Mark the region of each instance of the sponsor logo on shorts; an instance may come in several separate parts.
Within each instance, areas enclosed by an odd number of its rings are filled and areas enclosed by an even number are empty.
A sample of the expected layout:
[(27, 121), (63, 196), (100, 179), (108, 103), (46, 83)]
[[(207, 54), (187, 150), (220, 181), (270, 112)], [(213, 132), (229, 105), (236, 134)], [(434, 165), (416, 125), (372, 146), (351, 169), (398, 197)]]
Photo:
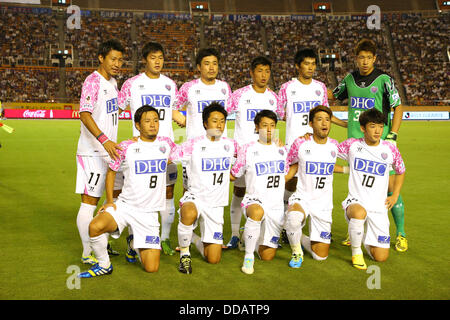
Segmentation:
[(213, 239), (218, 240), (223, 240), (223, 233), (219, 232), (214, 232)]
[(257, 113), (261, 111), (263, 109), (247, 109), (247, 121), (254, 121), (255, 118)]
[(218, 103), (223, 107), (225, 107), (225, 100), (206, 100), (202, 101), (198, 101), (198, 113), (202, 113), (205, 107), (209, 106), (210, 104), (214, 102)]
[(372, 109), (375, 105), (375, 100), (374, 98), (356, 97), (351, 97), (350, 102), (351, 100), (351, 108), (356, 109), (361, 109), (365, 110)]
[(293, 109), (294, 113), (306, 113), (310, 111), (311, 109), (320, 104), (320, 101), (300, 101), (298, 102), (293, 102)]
[(390, 236), (378, 236), (378, 243), (383, 244), (389, 244), (390, 242)]
[(159, 236), (146, 236), (145, 241), (145, 243), (150, 244), (158, 244), (160, 243), (160, 239)]
[(230, 167), (231, 163), (230, 158), (226, 157), (227, 158), (203, 158), (202, 161), (202, 171), (207, 171), (205, 172), (212, 171), (225, 171), (230, 169)]
[(320, 234), (320, 238), (327, 240), (330, 240), (331, 238), (331, 233), (329, 232), (322, 231)]
[(314, 162), (307, 161), (306, 164), (306, 174), (315, 175), (332, 175), (334, 170), (335, 163)]
[(107, 108), (107, 112), (108, 114), (110, 113), (117, 112), (119, 108), (118, 103), (118, 99), (116, 98), (111, 99), (106, 101)]
[(279, 237), (273, 236), (271, 240), (270, 241), (271, 243), (276, 244), (278, 243), (279, 239)]
[(136, 174), (143, 174), (158, 173), (162, 173), (166, 172), (167, 166), (167, 160), (165, 159), (159, 159), (155, 160), (136, 160), (135, 163), (135, 170)]
[(285, 169), (285, 161), (283, 160), (279, 160), (275, 161), (270, 161), (257, 163), (255, 164), (257, 176), (271, 174), (283, 174)]
[(358, 158), (355, 158), (354, 165), (354, 170), (359, 171), (380, 176), (384, 176), (385, 173), (387, 169), (387, 164)]
[(169, 108), (171, 105), (171, 96), (169, 95), (163, 95), (149, 94), (147, 95), (141, 95), (141, 99), (142, 105), (148, 105), (152, 106), (156, 108), (158, 107)]

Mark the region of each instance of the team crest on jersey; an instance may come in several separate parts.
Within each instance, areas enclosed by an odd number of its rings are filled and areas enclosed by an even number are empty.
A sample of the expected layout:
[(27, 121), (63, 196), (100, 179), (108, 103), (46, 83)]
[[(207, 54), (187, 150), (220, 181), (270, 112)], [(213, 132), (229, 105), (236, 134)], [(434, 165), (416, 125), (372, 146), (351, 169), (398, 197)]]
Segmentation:
[(171, 86), (170, 85), (166, 85), (165, 87), (169, 92), (171, 90)]
[(91, 99), (89, 95), (86, 97), (86, 101), (90, 101), (90, 99)]
[(226, 89), (222, 88), (224, 89), (221, 89), (222, 94), (225, 95), (226, 95)]
[(320, 96), (321, 95), (321, 91), (320, 90), (316, 90), (315, 92), (317, 96)]
[(370, 89), (371, 92), (375, 94), (376, 93), (378, 92), (378, 88), (374, 86), (373, 85)]
[(161, 146), (159, 149), (161, 153), (162, 151), (163, 155), (166, 151), (166, 147), (165, 146)]
[(334, 159), (336, 156), (336, 152), (334, 150), (330, 152), (332, 153), (331, 154)]
[(381, 155), (382, 159), (385, 160), (387, 159), (388, 155), (387, 154), (383, 152)]

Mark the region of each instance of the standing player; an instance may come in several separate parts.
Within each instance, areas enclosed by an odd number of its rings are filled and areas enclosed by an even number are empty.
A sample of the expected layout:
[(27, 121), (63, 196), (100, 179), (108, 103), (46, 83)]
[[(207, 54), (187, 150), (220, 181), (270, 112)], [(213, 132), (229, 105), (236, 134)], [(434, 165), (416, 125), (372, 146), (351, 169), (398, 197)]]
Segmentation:
[(273, 142), (277, 121), (277, 115), (271, 110), (262, 110), (256, 116), (254, 121), (259, 137), (258, 141), (251, 142), (241, 147), (236, 162), (231, 171), (232, 179), (241, 177), (245, 174), (246, 193), (242, 202), (243, 209), (247, 218), (242, 238), (245, 244), (245, 256), (241, 271), (251, 275), (254, 271), (254, 252), (257, 251), (262, 260), (273, 260), (278, 246), (278, 242), (284, 221), (283, 195), (285, 182), (285, 176), (288, 170), (286, 147), (280, 147)]
[[(286, 126), (286, 143), (289, 148), (297, 137), (303, 136), (307, 133), (312, 133), (312, 129), (309, 125), (309, 111), (313, 108), (318, 105), (328, 106), (327, 90), (325, 84), (313, 78), (316, 68), (318, 59), (314, 50), (310, 48), (302, 48), (296, 54), (294, 60), (297, 73), (297, 77), (287, 82), (282, 85), (278, 95), (278, 102), (283, 110), (285, 110)], [(284, 196), (285, 208), (286, 210), (289, 198), (296, 189), (297, 182), (297, 178), (295, 178), (286, 183), (286, 188)]]
[[(108, 40), (100, 45), (98, 56), (100, 64), (97, 70), (90, 74), (84, 81), (80, 101), (80, 115), (81, 125), (77, 151), (77, 170), (76, 193), (81, 194), (81, 205), (77, 217), (77, 225), (83, 246), (82, 263), (95, 264), (97, 260), (91, 254), (91, 249), (89, 243), (89, 226), (99, 200), (103, 193), (108, 163), (111, 159), (116, 160), (121, 147), (116, 143), (120, 110), (118, 103), (118, 90), (116, 81), (113, 77), (118, 75), (122, 66), (124, 47), (116, 40)], [(115, 185), (115, 198), (120, 192), (121, 186)]]
[[(396, 146), (381, 139), (385, 124), (385, 115), (376, 109), (372, 108), (362, 113), (359, 118), (360, 126), (364, 136), (358, 139), (351, 138), (341, 143), (338, 147), (338, 156), (349, 163), (350, 171), (348, 187), (349, 191), (348, 197), (342, 202), (348, 227), (352, 252), (352, 263), (354, 267), (363, 270), (367, 269), (361, 249), (361, 244), (363, 243), (369, 255), (376, 261), (384, 261), (388, 258), (390, 242), (388, 210), (392, 208), (398, 200), (405, 175), (405, 167), (401, 156)], [(391, 165), (395, 171), (395, 177), (392, 195), (386, 197), (389, 181), (389, 170)], [(366, 232), (364, 235), (364, 225), (366, 225)]]
[[(102, 275), (111, 274), (113, 270), (107, 251), (107, 243), (103, 234), (111, 233), (114, 238), (118, 238), (126, 226), (133, 230), (133, 247), (138, 253), (145, 271), (150, 272), (158, 272), (160, 256), (160, 241), (158, 215), (158, 211), (164, 210), (166, 204), (165, 200), (166, 172), (168, 161), (172, 159), (176, 146), (170, 138), (158, 136), (159, 124), (159, 111), (151, 106), (146, 105), (141, 107), (135, 112), (134, 121), (136, 127), (140, 133), (138, 141), (132, 140), (123, 141), (120, 145), (122, 149), (117, 160), (111, 160), (106, 178), (106, 191), (107, 197), (106, 204), (100, 209), (98, 214), (89, 225), (90, 244), (99, 262), (89, 270), (80, 274), (80, 278), (90, 278)], [(116, 173), (120, 168), (125, 176), (123, 188), (115, 204), (113, 200), (113, 189)]]
[[(237, 152), (237, 143), (233, 140), (222, 136), (226, 125), (227, 112), (219, 103), (212, 103), (203, 110), (203, 124), (206, 131), (205, 135), (189, 139), (178, 148), (177, 158), (187, 164), (186, 168), (189, 178), (187, 189), (184, 195), (180, 200), (180, 220), (178, 226), (178, 238), (180, 250), (180, 258), (179, 271), (188, 274), (192, 273), (191, 258), (189, 247), (192, 241), (205, 259), (210, 263), (220, 263), (223, 239), (223, 223), (224, 207), (228, 205), (231, 163)], [(200, 222), (201, 238), (192, 232)]]
[[(159, 43), (149, 42), (142, 48), (142, 53), (145, 64), (145, 71), (136, 76), (129, 79), (123, 85), (119, 94), (119, 105), (123, 110), (129, 105), (133, 118), (137, 109), (143, 105), (150, 105), (156, 108), (159, 113), (159, 136), (169, 137), (173, 141), (174, 137), (172, 123), (172, 119), (182, 125), (185, 119), (183, 115), (178, 111), (172, 110), (172, 106), (175, 100), (177, 92), (177, 87), (174, 81), (161, 73), (164, 63), (164, 52), (163, 48)], [(175, 211), (174, 198), (174, 188), (177, 178), (177, 167), (174, 163), (170, 163), (167, 169), (166, 209), (161, 212), (161, 245), (165, 254), (172, 255), (176, 252), (170, 246), (170, 234), (171, 226), (174, 220)], [(139, 136), (139, 131), (133, 126), (133, 136)], [(134, 257), (129, 257), (132, 261)]]
[[(362, 112), (368, 109), (375, 108), (384, 114), (384, 125), (382, 138), (392, 143), (396, 146), (397, 137), (402, 120), (403, 110), (400, 98), (393, 79), (384, 72), (374, 67), (376, 59), (376, 45), (372, 40), (362, 39), (355, 48), (356, 62), (358, 70), (348, 74), (339, 84), (330, 95), (330, 98), (335, 98), (342, 101), (348, 98), (348, 121), (346, 122), (333, 117), (333, 122), (341, 126), (348, 128), (348, 138), (363, 138), (363, 133), (360, 128), (359, 117)], [(397, 229), (396, 250), (400, 252), (405, 252), (408, 248), (408, 244), (404, 227), (404, 204), (400, 194), (397, 202), (392, 209), (392, 213)], [(394, 171), (391, 171), (391, 177), (389, 181), (389, 191), (388, 195), (392, 195), (394, 182)], [(343, 241), (343, 245), (350, 245), (347, 239)], [(395, 111), (391, 120), (391, 109)]]
[[(241, 146), (250, 142), (257, 141), (259, 136), (255, 132), (254, 118), (259, 111), (266, 110), (276, 111), (281, 119), (284, 117), (284, 111), (277, 110), (277, 96), (268, 86), (271, 73), (271, 61), (263, 56), (259, 56), (252, 60), (251, 64), (250, 73), (252, 80), (252, 84), (239, 89), (234, 92), (227, 107), (227, 113), (236, 113), (234, 137), (237, 143)], [(239, 240), (239, 230), (242, 214), (241, 203), (245, 194), (245, 179), (243, 176), (234, 181), (234, 189), (230, 209), (232, 238), (227, 245), (228, 248), (237, 248)]]
[[(312, 255), (315, 260), (325, 260), (328, 256), (331, 238), (331, 232), (333, 201), (333, 174), (337, 157), (337, 141), (328, 137), (331, 125), (332, 112), (330, 108), (320, 105), (310, 110), (309, 115), (309, 123), (313, 130), (312, 139), (296, 138), (289, 151), (288, 158), (288, 164), (298, 163), (298, 169), (296, 173), (298, 179), (296, 192), (290, 197), (285, 226), (287, 234), (292, 250), (292, 257), (288, 265), (293, 268), (299, 268), (303, 260), (303, 253), (302, 246)], [(301, 234), (308, 215), (310, 218), (309, 237)]]

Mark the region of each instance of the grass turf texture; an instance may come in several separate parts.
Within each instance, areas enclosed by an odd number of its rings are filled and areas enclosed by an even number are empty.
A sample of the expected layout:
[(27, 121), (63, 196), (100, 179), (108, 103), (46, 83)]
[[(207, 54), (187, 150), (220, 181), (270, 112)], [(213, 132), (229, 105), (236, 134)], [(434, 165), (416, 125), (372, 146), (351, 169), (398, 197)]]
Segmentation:
[[(347, 176), (335, 175), (334, 190), (333, 239), (328, 260), (321, 262), (314, 261), (307, 252), (301, 269), (289, 269), (290, 249), (285, 243), (272, 262), (264, 262), (256, 259), (254, 275), (248, 276), (239, 271), (245, 254), (237, 250), (224, 251), (219, 265), (211, 265), (203, 261), (197, 250), (192, 248), (193, 274), (185, 275), (178, 272), (179, 254), (170, 257), (162, 254), (160, 268), (156, 274), (146, 274), (138, 263), (130, 264), (125, 261), (126, 235), (114, 241), (114, 248), (122, 252), (120, 256), (111, 258), (114, 269), (113, 275), (81, 280), (80, 289), (68, 289), (67, 284), (74, 273), (67, 273), (68, 267), (73, 265), (84, 271), (89, 267), (80, 263), (81, 245), (76, 225), (76, 219), (81, 197), (74, 193), (76, 172), (75, 154), (79, 133), (79, 121), (9, 120), (4, 122), (17, 130), (12, 135), (0, 130), (0, 141), (3, 146), (0, 150), (0, 223), (2, 230), (0, 238), (2, 257), (0, 261), (0, 299), (204, 299), (296, 300), (301, 299), (449, 299), (450, 269), (447, 247), (449, 240), (448, 228), (450, 219), (448, 206), (450, 151), (443, 143), (450, 134), (449, 122), (403, 122), (399, 138), (399, 146), (406, 163), (407, 174), (402, 193), (406, 208), (406, 230), (410, 248), (405, 254), (394, 251), (395, 229), (391, 214), (391, 247), (389, 260), (384, 263), (377, 263), (366, 257), (367, 266), (379, 266), (381, 274), (381, 289), (368, 290), (367, 282), (371, 274), (352, 268), (350, 248), (339, 245), (348, 230), (340, 204), (347, 194)], [(126, 139), (131, 129), (131, 121), (121, 120), (119, 128), (119, 141)], [(224, 243), (230, 239), (229, 206), (225, 210)], [(333, 126), (330, 136), (341, 141), (346, 137), (345, 129)], [(178, 218), (172, 226), (171, 241), (174, 247), (177, 243), (176, 229)], [(176, 203), (181, 196), (182, 185), (178, 181), (175, 196)], [(279, 127), (284, 137), (284, 122)], [(229, 129), (235, 124), (230, 121)]]

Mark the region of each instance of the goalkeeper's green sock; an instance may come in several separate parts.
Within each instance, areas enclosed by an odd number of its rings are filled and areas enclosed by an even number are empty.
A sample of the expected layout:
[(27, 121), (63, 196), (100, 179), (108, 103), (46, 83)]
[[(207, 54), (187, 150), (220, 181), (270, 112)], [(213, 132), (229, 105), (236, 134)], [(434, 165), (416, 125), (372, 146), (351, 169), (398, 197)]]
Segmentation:
[[(392, 215), (397, 229), (397, 235), (399, 234), (403, 236), (403, 237), (407, 237), (404, 229), (405, 220), (404, 215), (404, 205), (403, 200), (401, 195), (400, 194), (396, 203), (391, 210)], [(388, 196), (392, 196), (392, 192), (388, 192)]]

